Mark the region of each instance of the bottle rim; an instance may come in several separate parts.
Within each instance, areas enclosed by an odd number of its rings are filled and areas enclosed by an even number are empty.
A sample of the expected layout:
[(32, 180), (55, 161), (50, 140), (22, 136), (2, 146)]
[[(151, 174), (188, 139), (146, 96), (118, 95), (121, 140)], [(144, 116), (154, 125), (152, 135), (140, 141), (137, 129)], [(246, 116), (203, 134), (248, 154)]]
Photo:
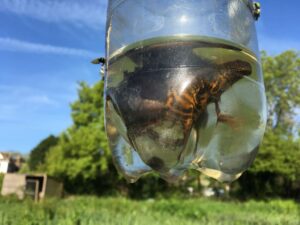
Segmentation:
[[(107, 0), (109, 1), (108, 8), (108, 12), (111, 12), (112, 11), (120, 5), (125, 1), (127, 0)], [(253, 0), (239, 0), (245, 3), (249, 8), (252, 13), (253, 7)], [(228, 0), (230, 1), (232, 0)]]

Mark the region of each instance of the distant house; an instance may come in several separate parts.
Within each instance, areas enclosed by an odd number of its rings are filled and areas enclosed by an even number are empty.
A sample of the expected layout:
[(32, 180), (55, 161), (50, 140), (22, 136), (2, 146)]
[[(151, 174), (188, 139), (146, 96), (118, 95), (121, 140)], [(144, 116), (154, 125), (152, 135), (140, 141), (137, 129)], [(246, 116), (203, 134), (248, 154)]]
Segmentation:
[(9, 172), (10, 157), (9, 154), (5, 153), (0, 153), (0, 173), (5, 173)]
[(15, 154), (0, 152), (0, 173), (12, 173), (17, 172), (20, 168), (24, 160), (23, 159), (20, 155), (16, 154)]

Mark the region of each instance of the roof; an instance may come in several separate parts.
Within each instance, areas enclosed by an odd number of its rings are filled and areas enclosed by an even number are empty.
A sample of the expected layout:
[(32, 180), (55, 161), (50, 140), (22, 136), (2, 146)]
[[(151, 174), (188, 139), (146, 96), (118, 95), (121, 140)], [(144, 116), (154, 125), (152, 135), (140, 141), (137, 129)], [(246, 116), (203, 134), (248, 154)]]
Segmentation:
[(9, 160), (11, 158), (11, 154), (8, 153), (0, 152), (0, 160)]

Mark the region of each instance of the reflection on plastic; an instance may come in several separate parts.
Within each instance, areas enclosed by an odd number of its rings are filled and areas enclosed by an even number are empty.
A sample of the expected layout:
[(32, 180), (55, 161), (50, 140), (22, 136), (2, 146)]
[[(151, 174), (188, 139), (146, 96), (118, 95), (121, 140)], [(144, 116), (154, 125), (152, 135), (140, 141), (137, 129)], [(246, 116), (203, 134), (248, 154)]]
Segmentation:
[(169, 181), (175, 181), (188, 169), (195, 169), (221, 181), (231, 181), (239, 177), (252, 163), (255, 157), (264, 132), (266, 120), (266, 104), (260, 64), (253, 53), (239, 45), (220, 39), (195, 36), (180, 36), (154, 38), (135, 43), (117, 51), (110, 58), (108, 64), (108, 73), (106, 81), (106, 128), (115, 163), (119, 171), (126, 177), (129, 182), (134, 182), (142, 175), (152, 170), (157, 172), (165, 179)]

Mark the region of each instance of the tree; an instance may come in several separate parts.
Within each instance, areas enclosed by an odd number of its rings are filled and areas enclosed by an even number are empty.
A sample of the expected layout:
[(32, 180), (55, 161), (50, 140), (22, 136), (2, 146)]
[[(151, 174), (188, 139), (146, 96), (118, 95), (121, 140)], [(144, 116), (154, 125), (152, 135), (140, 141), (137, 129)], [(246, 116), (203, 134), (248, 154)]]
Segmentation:
[(281, 133), (292, 134), (295, 123), (294, 124), (295, 109), (299, 108), (300, 104), (300, 59), (298, 53), (291, 51), (287, 51), (283, 53), (274, 57), (268, 56), (264, 51), (262, 54), (262, 63), (264, 75), (265, 84), (267, 96), (269, 113), (268, 128), (273, 130), (281, 129)]
[(262, 60), (268, 104), (269, 116), (265, 136), (257, 157), (253, 165), (236, 183), (240, 186), (239, 191), (241, 195), (245, 196), (268, 197), (272, 196), (295, 197), (300, 197), (300, 188), (299, 184), (300, 176), (300, 140), (296, 132), (297, 124), (295, 114), (296, 110), (300, 105), (300, 59), (297, 53), (292, 51), (287, 51), (274, 57), (268, 56), (264, 51), (262, 55)]
[(56, 145), (58, 141), (58, 138), (52, 135), (50, 135), (39, 143), (30, 153), (28, 163), (29, 168), (31, 171), (35, 171), (36, 170), (43, 165), (45, 161), (45, 157), (50, 148)]
[(78, 91), (79, 99), (74, 102), (71, 106), (72, 111), (73, 125), (59, 137), (59, 140), (57, 145), (51, 149), (47, 156), (46, 162), (48, 174), (58, 177), (65, 181), (66, 186), (69, 191), (85, 193), (90, 192), (96, 192), (102, 190), (116, 177), (116, 173), (112, 165), (111, 155), (109, 149), (104, 126), (103, 95), (103, 82), (99, 82), (90, 88), (86, 83), (82, 82)]
[(80, 89), (79, 87), (78, 95), (79, 99), (74, 102), (71, 106), (72, 113), (71, 113), (75, 129), (82, 126), (86, 126), (92, 123), (100, 123), (102, 124), (101, 128), (104, 133), (104, 128), (103, 124), (104, 118), (104, 112), (103, 99), (104, 85), (102, 81), (101, 81), (90, 87), (84, 82), (79, 83)]
[[(299, 88), (300, 80), (300, 61), (297, 53), (288, 51), (274, 57), (269, 56), (265, 53), (262, 54), (262, 59), (269, 110), (269, 119), (265, 137), (254, 165), (234, 184), (239, 187), (236, 192), (243, 196), (247, 195), (259, 197), (276, 195), (290, 197), (300, 196), (300, 140), (295, 133), (295, 110), (300, 104)], [(99, 82), (90, 87), (85, 83), (80, 83), (80, 88), (78, 92), (79, 98), (71, 105), (73, 125), (60, 135), (58, 143), (48, 153), (46, 159), (46, 168), (49, 173), (64, 180), (68, 191), (80, 193), (100, 193), (120, 187), (128, 191), (128, 187), (117, 173), (113, 165), (104, 129), (103, 89), (103, 82)], [(134, 196), (142, 191), (155, 194), (155, 190), (163, 191), (168, 190), (170, 186), (163, 183), (154, 175), (140, 180), (137, 184), (131, 185), (129, 191)]]

